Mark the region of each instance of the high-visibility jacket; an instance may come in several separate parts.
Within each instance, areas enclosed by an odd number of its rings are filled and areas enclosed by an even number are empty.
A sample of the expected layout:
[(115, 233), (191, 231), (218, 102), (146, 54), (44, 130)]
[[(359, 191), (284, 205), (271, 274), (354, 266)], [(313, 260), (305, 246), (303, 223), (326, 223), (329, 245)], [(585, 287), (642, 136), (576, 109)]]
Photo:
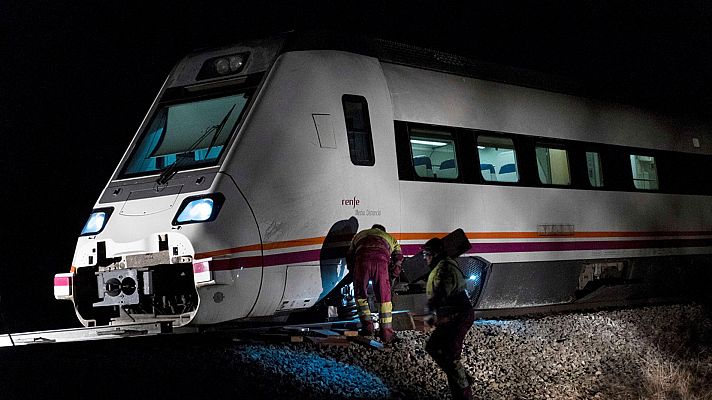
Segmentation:
[(380, 252), (386, 257), (391, 257), (391, 275), (396, 276), (399, 274), (403, 256), (399, 243), (388, 233), (376, 228), (372, 228), (363, 230), (357, 233), (352, 240), (351, 245), (348, 251), (347, 261), (352, 260), (359, 252), (367, 251), (373, 254)]
[(443, 257), (432, 270), (429, 275), (426, 287), (426, 293), (428, 297), (428, 306), (431, 312), (434, 312), (440, 316), (466, 311), (468, 311), (472, 308), (466, 290), (466, 282), (464, 276), (458, 267), (456, 261), (448, 257)]

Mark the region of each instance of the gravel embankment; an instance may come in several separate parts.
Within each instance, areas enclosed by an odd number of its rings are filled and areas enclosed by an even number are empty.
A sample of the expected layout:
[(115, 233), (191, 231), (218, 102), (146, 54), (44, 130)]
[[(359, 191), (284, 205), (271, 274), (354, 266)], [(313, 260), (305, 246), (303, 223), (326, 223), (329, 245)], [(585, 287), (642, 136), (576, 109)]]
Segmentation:
[[(597, 398), (606, 399), (648, 398), (712, 398), (712, 324), (702, 307), (691, 305), (674, 305), (636, 309), (550, 316), (545, 318), (496, 321), (481, 320), (476, 322), (466, 339), (462, 360), (475, 380), (474, 392), (479, 399), (548, 399)], [(404, 398), (443, 398), (447, 390), (445, 377), (422, 350), (428, 334), (410, 331), (398, 333), (404, 340), (387, 353), (377, 354), (362, 348), (336, 349), (317, 349), (318, 353), (371, 370), (380, 376)], [(658, 380), (674, 374), (693, 375), (686, 387), (676, 388), (674, 384), (657, 391)]]
[[(90, 343), (39, 345), (5, 349), (0, 353), (0, 399), (26, 398), (123, 399), (139, 398), (302, 399), (434, 399), (449, 398), (445, 377), (423, 350), (428, 333), (416, 331), (398, 332), (402, 340), (385, 351), (376, 351), (354, 344), (348, 347), (319, 347), (308, 343), (268, 345), (209, 340), (204, 337), (172, 337), (117, 340)], [(477, 321), (466, 338), (463, 360), (475, 380), (474, 392), (477, 398), (488, 399), (705, 399), (712, 398), (712, 323), (702, 307), (695, 305), (672, 305), (625, 310), (560, 315), (538, 318), (497, 321), (491, 320)]]

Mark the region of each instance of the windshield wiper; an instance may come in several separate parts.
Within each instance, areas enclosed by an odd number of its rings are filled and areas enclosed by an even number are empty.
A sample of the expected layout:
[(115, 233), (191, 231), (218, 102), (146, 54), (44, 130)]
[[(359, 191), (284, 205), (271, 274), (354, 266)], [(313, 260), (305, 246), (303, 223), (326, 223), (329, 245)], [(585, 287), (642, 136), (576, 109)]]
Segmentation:
[(205, 131), (189, 148), (189, 149), (181, 153), (176, 154), (176, 161), (162, 170), (156, 181), (159, 185), (166, 185), (178, 171), (181, 166), (185, 164), (188, 159), (187, 155), (194, 151), (203, 140), (215, 130), (208, 151), (212, 148), (218, 137), (221, 131), (235, 107), (236, 103), (226, 114), (218, 125), (209, 126)]
[(178, 171), (178, 161), (180, 161), (180, 156), (187, 153), (176, 154), (177, 161), (164, 168), (159, 176), (156, 181), (160, 185), (165, 185)]
[(236, 106), (236, 104), (235, 103), (232, 107), (224, 117), (220, 123), (217, 127), (215, 133), (212, 138), (209, 146), (206, 152), (205, 157), (207, 159), (208, 155), (216, 142), (229, 117)]

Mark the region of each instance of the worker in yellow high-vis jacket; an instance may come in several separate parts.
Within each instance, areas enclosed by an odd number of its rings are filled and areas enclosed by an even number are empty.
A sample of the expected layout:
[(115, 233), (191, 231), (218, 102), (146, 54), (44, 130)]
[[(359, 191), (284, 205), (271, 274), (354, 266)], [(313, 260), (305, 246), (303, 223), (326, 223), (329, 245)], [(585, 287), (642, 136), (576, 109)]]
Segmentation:
[(443, 240), (436, 237), (427, 241), (423, 247), (423, 255), (431, 270), (426, 287), (426, 291), (428, 298), (428, 307), (431, 314), (427, 321), (429, 325), (434, 325), (435, 329), (426, 344), (426, 350), (446, 374), (453, 399), (458, 400), (473, 399), (470, 383), (471, 378), (467, 374), (461, 362), (461, 354), (465, 337), (474, 322), (474, 311), (466, 291), (465, 278), (456, 261), (447, 256)]
[(403, 255), (399, 244), (386, 230), (382, 225), (376, 224), (371, 228), (364, 230), (356, 234), (353, 239), (347, 255), (347, 261), (349, 268), (353, 272), (354, 290), (363, 331), (367, 335), (374, 335), (374, 325), (371, 318), (367, 292), (368, 284), (372, 283), (375, 297), (379, 312), (379, 336), (384, 343), (390, 343), (394, 338), (392, 323), (391, 281), (400, 274)]

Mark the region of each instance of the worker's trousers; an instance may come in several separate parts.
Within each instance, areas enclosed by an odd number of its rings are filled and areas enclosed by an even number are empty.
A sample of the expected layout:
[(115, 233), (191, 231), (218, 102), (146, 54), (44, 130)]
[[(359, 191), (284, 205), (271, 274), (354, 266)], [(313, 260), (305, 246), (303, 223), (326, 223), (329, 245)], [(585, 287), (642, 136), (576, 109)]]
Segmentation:
[(443, 316), (437, 316), (442, 322), (437, 322), (435, 330), (432, 333), (426, 345), (426, 350), (446, 374), (453, 399), (468, 399), (472, 397), (470, 386), (469, 378), (460, 360), (465, 337), (467, 333), (472, 326), (474, 321), (474, 311), (471, 309), (447, 317)]
[(379, 313), (380, 336), (384, 342), (389, 342), (393, 339), (392, 317), (391, 288), (388, 269), (389, 257), (382, 252), (374, 253), (364, 252), (364, 254), (357, 254), (355, 260), (354, 283), (354, 288), (360, 320), (364, 331), (368, 334), (373, 334), (374, 330), (370, 309), (368, 302), (368, 287), (370, 282), (372, 286)]

